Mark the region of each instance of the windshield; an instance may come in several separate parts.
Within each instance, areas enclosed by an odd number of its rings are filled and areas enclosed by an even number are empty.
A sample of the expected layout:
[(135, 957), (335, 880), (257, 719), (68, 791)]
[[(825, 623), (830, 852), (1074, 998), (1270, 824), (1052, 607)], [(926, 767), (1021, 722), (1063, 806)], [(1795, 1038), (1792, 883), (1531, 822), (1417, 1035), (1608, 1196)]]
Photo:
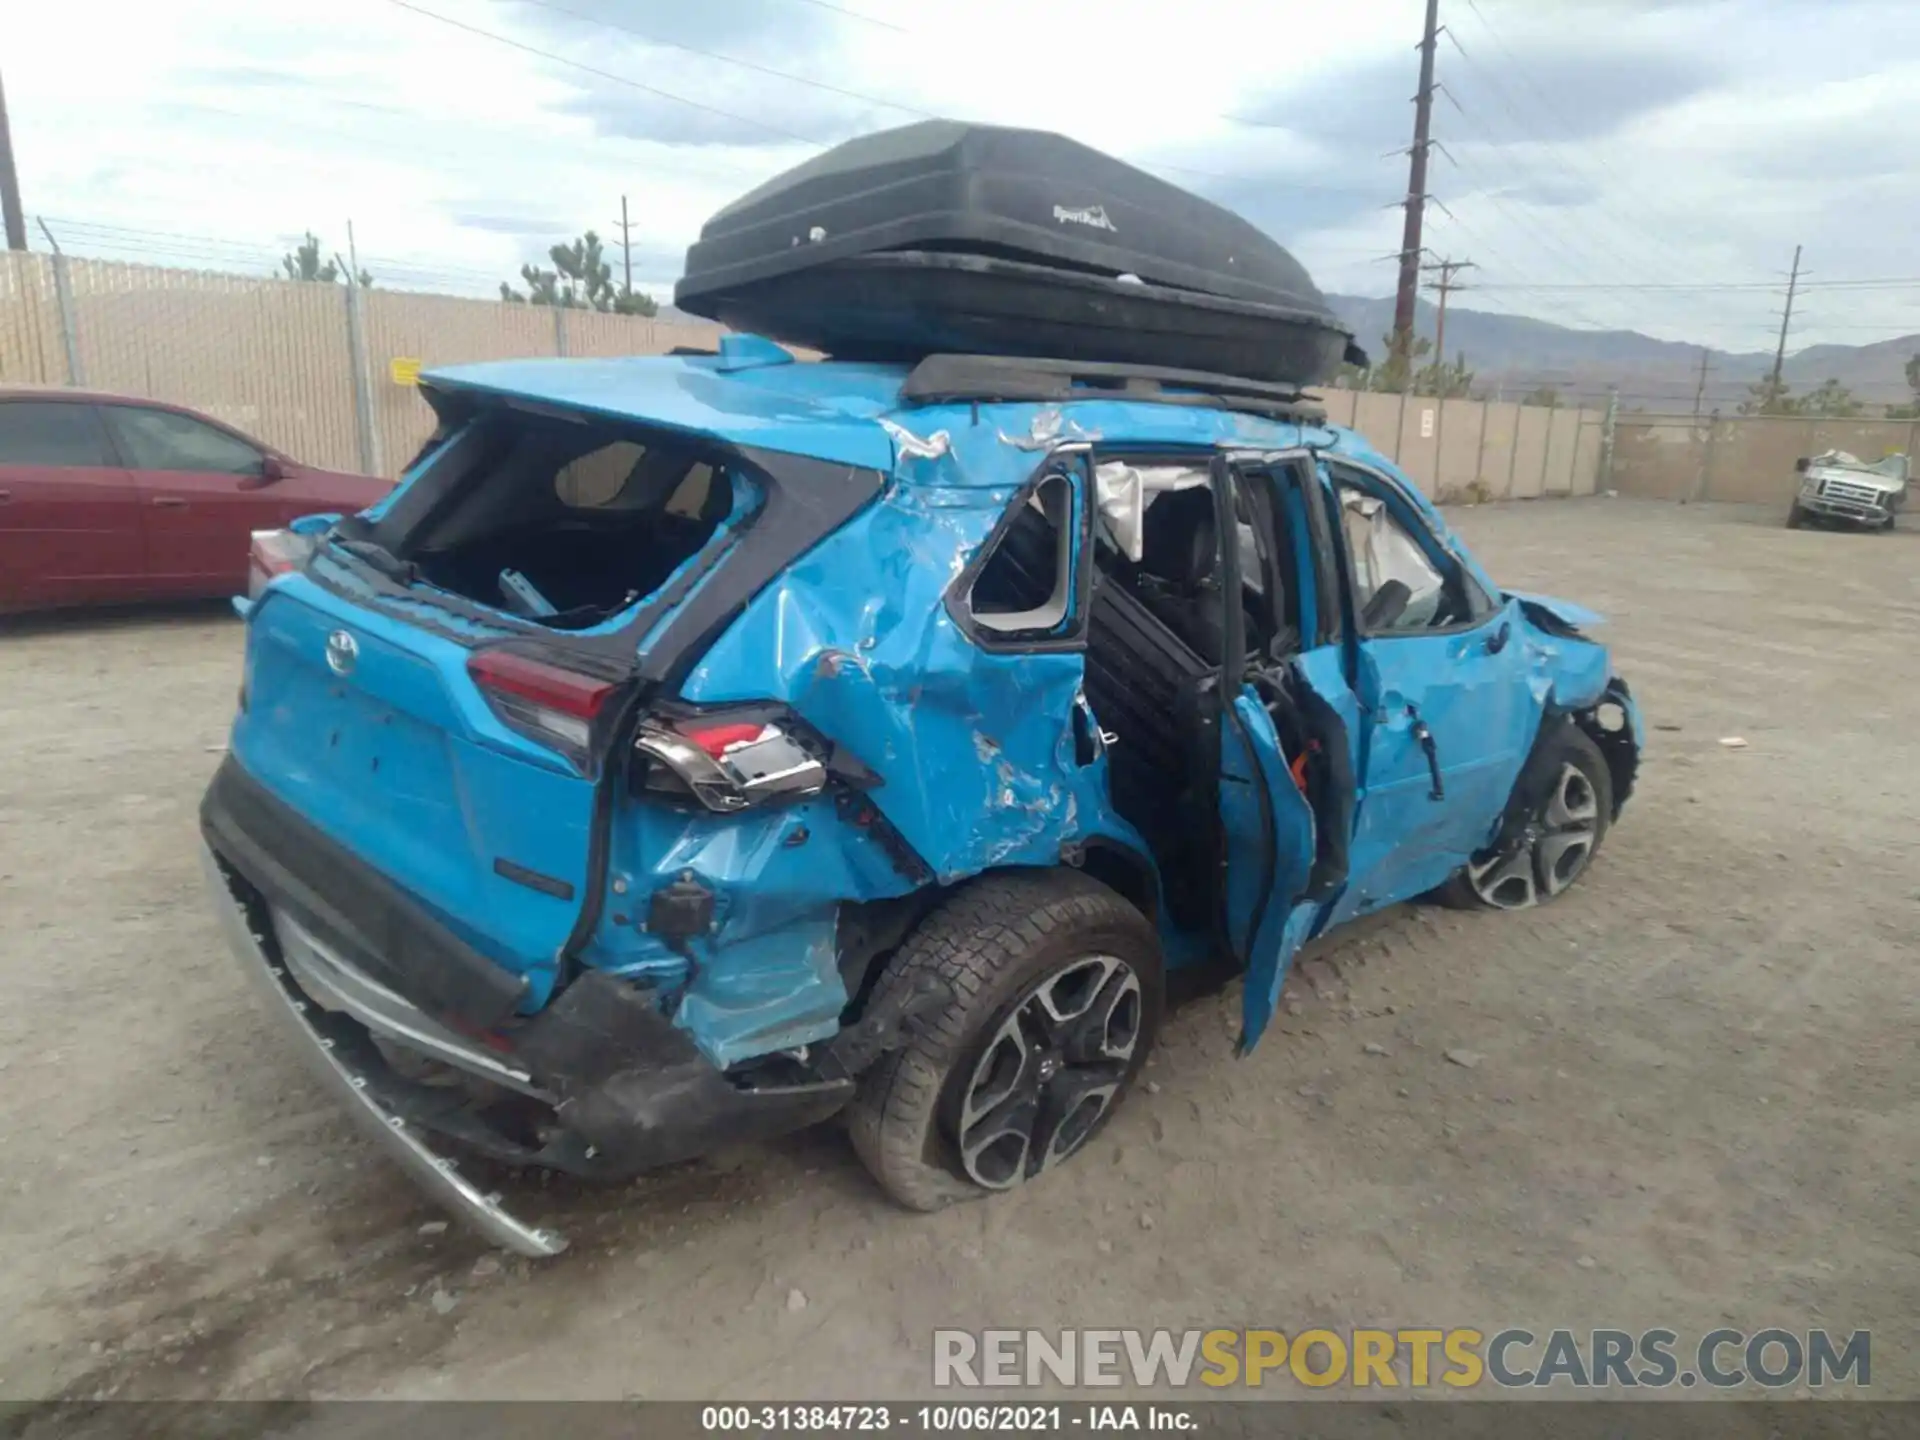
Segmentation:
[(1816, 456), (1812, 462), (1813, 467), (1849, 469), (1882, 476), (1904, 483), (1909, 477), (1909, 457), (1904, 454), (1890, 454), (1877, 462), (1869, 463), (1849, 452), (1834, 450)]

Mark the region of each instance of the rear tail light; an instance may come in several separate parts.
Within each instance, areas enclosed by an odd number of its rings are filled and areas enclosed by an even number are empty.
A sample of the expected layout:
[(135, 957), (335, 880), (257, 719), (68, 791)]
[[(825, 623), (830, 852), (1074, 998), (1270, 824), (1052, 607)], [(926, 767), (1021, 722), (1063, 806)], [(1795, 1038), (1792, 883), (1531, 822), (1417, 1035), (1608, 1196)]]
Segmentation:
[(595, 722), (602, 716), (619, 687), (618, 683), (513, 652), (495, 649), (476, 652), (467, 661), (468, 674), (502, 722), (518, 732), (560, 752), (584, 771), (591, 767)]
[(792, 716), (749, 718), (723, 714), (667, 721), (652, 720), (642, 724), (634, 748), (650, 762), (644, 788), (657, 793), (690, 794), (709, 810), (731, 813), (778, 800), (808, 797), (825, 789), (829, 773), (822, 757), (826, 747)]
[(314, 550), (313, 540), (290, 530), (251, 531), (249, 553), (248, 600), (257, 600), (270, 581), (279, 576), (299, 569)]

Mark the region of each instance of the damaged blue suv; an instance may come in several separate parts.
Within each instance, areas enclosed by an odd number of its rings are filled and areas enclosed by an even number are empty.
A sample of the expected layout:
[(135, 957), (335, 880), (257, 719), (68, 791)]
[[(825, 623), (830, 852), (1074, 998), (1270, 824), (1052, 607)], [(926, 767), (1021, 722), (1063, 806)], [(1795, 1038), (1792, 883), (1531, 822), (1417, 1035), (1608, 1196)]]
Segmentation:
[(856, 1148), (891, 1195), (919, 1209), (1020, 1183), (1075, 1153), (1120, 1101), (1152, 1046), (1168, 969), (1226, 956), (1245, 969), (1243, 1048), (1260, 1038), (1296, 948), (1353, 916), (1434, 891), (1459, 904), (1514, 908), (1552, 897), (1587, 869), (1633, 784), (1640, 735), (1633, 703), (1578, 606), (1499, 590), (1394, 466), (1283, 387), (1130, 377), (1124, 396), (1090, 388), (1071, 363), (935, 356), (916, 366), (798, 364), (772, 343), (731, 336), (716, 357), (507, 362), (439, 371), (425, 385), (441, 428), (397, 492), (366, 514), (259, 539), (239, 716), (202, 810), (210, 880), (236, 946), (304, 1047), (424, 1181), (504, 1245), (544, 1254), (561, 1238), (515, 1220), (443, 1150), (612, 1177), (847, 1112)]
[(856, 1149), (890, 1196), (918, 1210), (1019, 1185), (1079, 1152), (1122, 1100), (1153, 1046), (1171, 970), (1213, 962), (1244, 971), (1242, 1051), (1259, 1041), (1298, 947), (1353, 917), (1417, 896), (1508, 910), (1551, 899), (1587, 870), (1633, 786), (1642, 734), (1634, 704), (1579, 606), (1497, 588), (1411, 483), (1302, 389), (1352, 350), (1298, 264), (1242, 220), (1062, 138), (934, 123), (850, 142), (720, 212), (691, 252), (678, 301), (744, 332), (752, 321), (836, 356), (816, 364), (745, 332), (706, 355), (489, 363), (430, 372), (421, 387), (438, 427), (395, 491), (372, 509), (256, 536), (239, 715), (200, 814), (210, 888), (235, 949), (293, 1039), (352, 1110), (435, 1195), (506, 1247), (548, 1255), (563, 1237), (508, 1213), (474, 1159), (613, 1178), (844, 1114)]

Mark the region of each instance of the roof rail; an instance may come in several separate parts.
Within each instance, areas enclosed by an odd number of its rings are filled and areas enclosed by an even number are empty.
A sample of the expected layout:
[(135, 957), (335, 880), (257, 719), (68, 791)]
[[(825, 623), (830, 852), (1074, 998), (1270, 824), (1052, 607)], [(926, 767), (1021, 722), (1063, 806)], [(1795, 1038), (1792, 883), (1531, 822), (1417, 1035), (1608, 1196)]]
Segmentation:
[(1210, 372), (1117, 363), (962, 354), (934, 354), (917, 363), (902, 386), (901, 400), (915, 405), (974, 401), (1053, 402), (1107, 398), (1245, 411), (1292, 423), (1323, 424), (1327, 414), (1316, 397), (1305, 395), (1299, 387)]

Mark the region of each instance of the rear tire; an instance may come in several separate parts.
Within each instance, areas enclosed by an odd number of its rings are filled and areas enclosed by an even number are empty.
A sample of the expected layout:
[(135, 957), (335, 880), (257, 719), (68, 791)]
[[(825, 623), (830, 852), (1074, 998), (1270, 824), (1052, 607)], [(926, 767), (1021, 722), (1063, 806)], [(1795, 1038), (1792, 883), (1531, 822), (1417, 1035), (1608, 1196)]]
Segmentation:
[(855, 1151), (888, 1194), (905, 1207), (926, 1212), (1018, 1185), (1082, 1150), (1116, 1109), (1143, 1065), (1154, 1040), (1164, 1001), (1162, 960), (1154, 927), (1134, 905), (1092, 878), (1071, 870), (989, 875), (962, 888), (925, 918), (900, 947), (879, 981), (876, 996), (930, 974), (948, 989), (954, 1000), (923, 1023), (905, 1046), (886, 1055), (866, 1074), (848, 1114)]
[(1540, 740), (1516, 784), (1514, 795), (1531, 797), (1522, 810), (1510, 806), (1506, 824), (1494, 847), (1477, 855), (1446, 882), (1438, 894), (1445, 904), (1461, 909), (1523, 909), (1555, 898), (1584, 874), (1605, 838), (1612, 815), (1612, 778), (1604, 757), (1595, 742), (1571, 721), (1560, 717)]

